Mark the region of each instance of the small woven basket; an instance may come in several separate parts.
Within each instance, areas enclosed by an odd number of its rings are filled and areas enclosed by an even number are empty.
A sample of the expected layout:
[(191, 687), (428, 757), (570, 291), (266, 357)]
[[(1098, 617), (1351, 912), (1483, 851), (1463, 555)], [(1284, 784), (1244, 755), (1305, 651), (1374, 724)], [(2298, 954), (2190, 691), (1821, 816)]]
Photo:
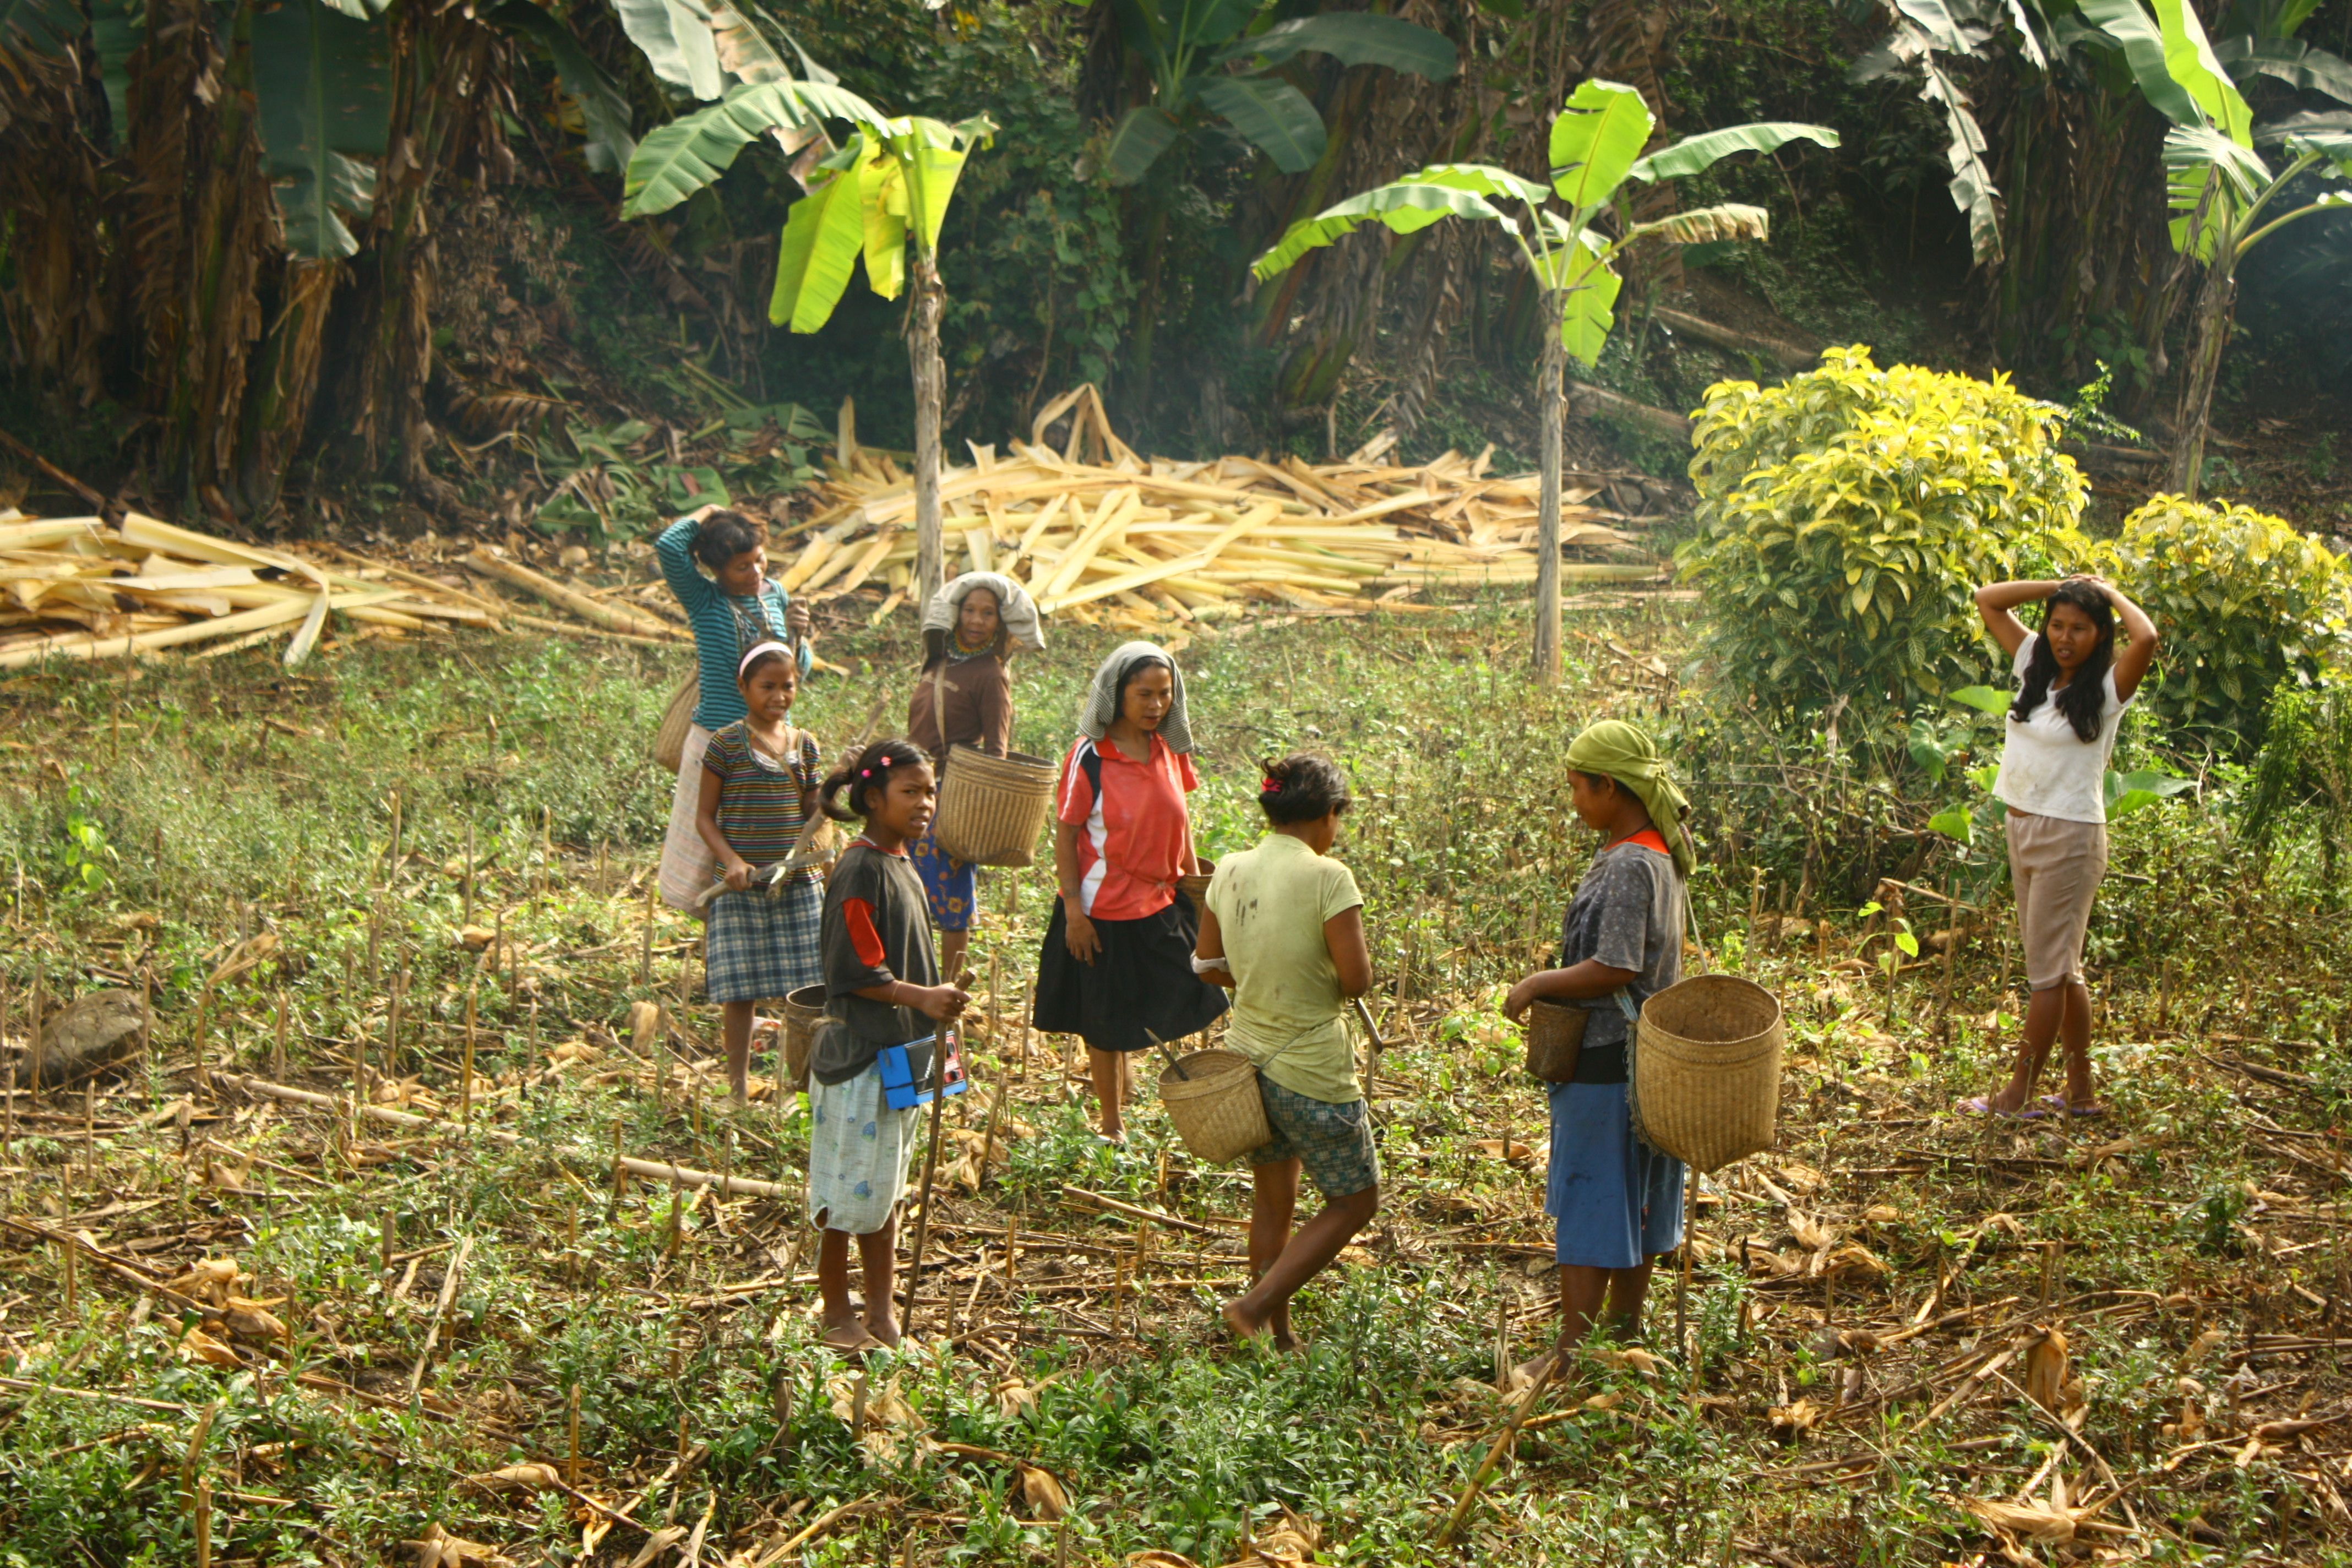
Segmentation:
[(1218, 1048), (1190, 1053), (1159, 1077), (1159, 1094), (1170, 1120), (1194, 1157), (1207, 1163), (1223, 1163), (1266, 1144), (1271, 1138), (1255, 1065), (1240, 1054)]
[(1532, 1003), (1525, 1027), (1526, 1069), (1534, 1079), (1551, 1083), (1571, 1082), (1591, 1011), (1587, 1008), (1540, 998)]
[(680, 768), (685, 742), (699, 700), (698, 677), (688, 676), (673, 692), (651, 746), (651, 759), (664, 772), (674, 775)]
[(814, 1033), (824, 1016), (826, 1004), (826, 988), (820, 984), (797, 988), (785, 996), (782, 1038), (786, 1089), (793, 1091), (803, 1090), (808, 1083)]
[(1045, 759), (1015, 752), (1001, 759), (961, 742), (952, 748), (942, 777), (933, 829), (939, 846), (955, 859), (984, 866), (1024, 868), (1033, 864), (1037, 838), (1053, 803), (1056, 773), (1055, 766)]
[(1642, 1009), (1634, 1054), (1633, 1087), (1637, 1126), (1647, 1142), (1704, 1173), (1773, 1145), (1785, 1032), (1780, 1004), (1771, 993), (1747, 980), (1722, 974), (1702, 974), (1684, 981), (1651, 997)]
[(1195, 874), (1182, 876), (1178, 879), (1179, 891), (1193, 904), (1196, 912), (1205, 912), (1205, 893), (1215, 870), (1215, 862), (1208, 857), (1195, 856), (1200, 870)]

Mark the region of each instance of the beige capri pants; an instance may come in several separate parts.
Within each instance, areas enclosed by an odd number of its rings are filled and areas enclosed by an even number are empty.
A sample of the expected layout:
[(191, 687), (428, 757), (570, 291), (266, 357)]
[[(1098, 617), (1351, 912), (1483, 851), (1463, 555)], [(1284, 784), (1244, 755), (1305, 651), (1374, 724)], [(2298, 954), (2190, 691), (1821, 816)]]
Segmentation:
[(2011, 811), (2006, 817), (2006, 840), (2030, 989), (2038, 992), (2084, 981), (2081, 960), (2095, 895), (2109, 859), (2106, 826)]

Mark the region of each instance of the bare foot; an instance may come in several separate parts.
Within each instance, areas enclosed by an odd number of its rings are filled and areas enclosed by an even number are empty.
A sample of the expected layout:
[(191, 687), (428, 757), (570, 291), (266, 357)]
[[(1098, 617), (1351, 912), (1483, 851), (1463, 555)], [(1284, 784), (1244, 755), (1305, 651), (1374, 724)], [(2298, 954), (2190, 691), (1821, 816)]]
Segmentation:
[(877, 1319), (870, 1316), (864, 1321), (866, 1331), (887, 1347), (897, 1348), (901, 1342), (901, 1334), (894, 1316), (887, 1314)]
[(1307, 1342), (1292, 1332), (1286, 1331), (1278, 1331), (1272, 1333), (1272, 1343), (1276, 1352), (1285, 1355), (1303, 1355), (1307, 1349)]
[(1229, 1331), (1237, 1340), (1244, 1341), (1270, 1336), (1270, 1328), (1265, 1320), (1253, 1318), (1241, 1309), (1240, 1302), (1236, 1300), (1226, 1304), (1221, 1310), (1221, 1316)]

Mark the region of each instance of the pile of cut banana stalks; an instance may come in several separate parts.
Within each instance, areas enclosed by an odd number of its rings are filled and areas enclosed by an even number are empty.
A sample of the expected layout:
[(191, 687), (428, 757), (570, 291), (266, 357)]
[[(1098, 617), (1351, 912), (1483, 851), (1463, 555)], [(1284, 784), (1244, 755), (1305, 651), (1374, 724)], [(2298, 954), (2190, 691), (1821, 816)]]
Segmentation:
[[(259, 547), (180, 528), (131, 511), (112, 526), (96, 516), (37, 520), (0, 509), (0, 671), (21, 668), (48, 658), (111, 658), (181, 649), (200, 659), (283, 638), (285, 665), (299, 666), (333, 628), (341, 638), (408, 635), (435, 626), (516, 626), (574, 636), (665, 644), (691, 639), (684, 626), (584, 589), (556, 581), (496, 551), (479, 547), (461, 559), (468, 576), (447, 569), (434, 576), (333, 545), (306, 545), (298, 551)], [(554, 615), (530, 614), (495, 585), (522, 591)]]
[[(993, 570), (1023, 583), (1043, 611), (1058, 619), (1146, 631), (1256, 613), (1334, 614), (1425, 607), (1406, 602), (1425, 589), (1532, 584), (1537, 575), (1538, 477), (1490, 475), (1491, 446), (1474, 458), (1451, 451), (1422, 466), (1399, 466), (1381, 460), (1394, 442), (1385, 436), (1335, 464), (1234, 457), (1185, 462), (1141, 458), (1114, 434), (1093, 386), (1082, 386), (1041, 411), (1029, 441), (971, 447), (971, 464), (942, 468), (940, 489), (947, 572)], [(828, 461), (817, 513), (776, 547), (784, 589), (819, 604), (857, 595), (880, 597), (876, 621), (903, 605), (917, 551), (913, 479), (892, 456), (860, 449), (845, 437)], [(1662, 568), (1612, 523), (1627, 519), (1585, 506), (1603, 487), (1572, 475), (1563, 493), (1562, 546), (1616, 559), (1564, 561), (1563, 582), (1622, 583), (1656, 580)], [(1060, 451), (1045, 436), (1066, 416), (1070, 430)]]

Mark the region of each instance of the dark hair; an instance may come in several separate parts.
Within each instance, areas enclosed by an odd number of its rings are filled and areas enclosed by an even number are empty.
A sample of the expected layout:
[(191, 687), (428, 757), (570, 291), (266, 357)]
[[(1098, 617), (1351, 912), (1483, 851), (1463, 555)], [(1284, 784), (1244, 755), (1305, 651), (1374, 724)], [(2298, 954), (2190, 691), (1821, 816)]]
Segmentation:
[(786, 648), (779, 645), (761, 649), (739, 668), (737, 681), (740, 686), (746, 685), (753, 674), (771, 662), (782, 662), (791, 669), (796, 686), (799, 675), (797, 661)]
[[(2114, 610), (2105, 595), (2093, 584), (2067, 580), (2052, 591), (2046, 601), (2043, 634), (2037, 637), (2019, 692), (2008, 714), (2011, 720), (2024, 723), (2046, 698), (2053, 701), (2081, 742), (2088, 743), (2097, 741), (2102, 728), (2105, 676), (2112, 662), (2114, 640)], [(2046, 636), (2048, 610), (2061, 604), (2075, 606), (2090, 617), (2100, 637), (2097, 644), (2066, 686), (2053, 700), (2049, 690), (2060, 669)]]
[[(896, 770), (917, 765), (929, 766), (929, 757), (903, 739), (888, 738), (871, 742), (851, 763), (827, 775), (819, 785), (819, 804), (826, 816), (844, 822), (864, 819), (871, 814), (866, 802), (867, 791), (877, 787), (886, 787)], [(845, 788), (848, 792), (847, 805), (841, 805), (834, 798)]]
[(1293, 825), (1315, 821), (1349, 805), (1350, 797), (1348, 781), (1339, 767), (1328, 758), (1307, 753), (1292, 753), (1276, 762), (1260, 762), (1262, 780), (1257, 802), (1270, 821), (1277, 825)]
[(764, 527), (739, 511), (724, 510), (709, 514), (699, 524), (691, 547), (695, 557), (716, 573), (735, 558), (764, 543)]

